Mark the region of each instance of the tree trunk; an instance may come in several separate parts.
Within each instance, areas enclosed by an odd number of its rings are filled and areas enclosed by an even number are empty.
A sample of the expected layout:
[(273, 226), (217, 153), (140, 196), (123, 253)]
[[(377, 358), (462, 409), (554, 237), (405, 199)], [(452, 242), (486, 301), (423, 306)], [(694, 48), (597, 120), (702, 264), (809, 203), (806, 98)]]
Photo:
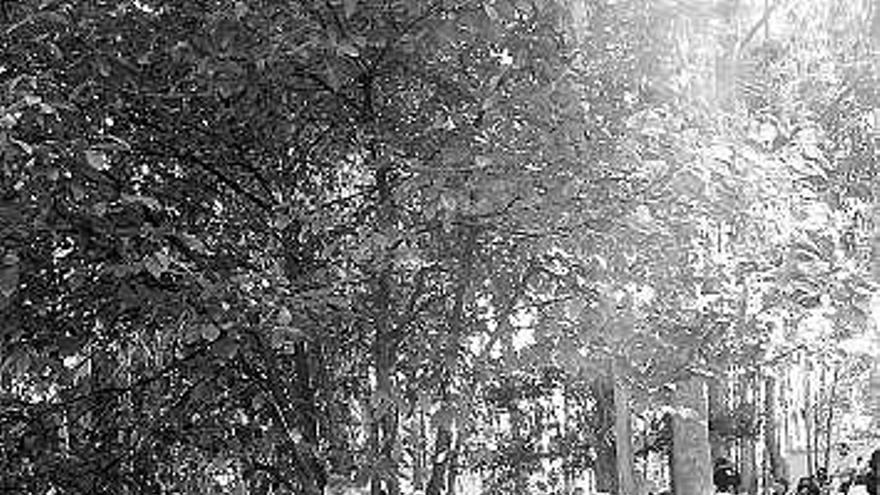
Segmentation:
[[(665, 466), (667, 478), (669, 482), (669, 492), (673, 494), (676, 493), (674, 473), (675, 459), (675, 454), (673, 446), (670, 445), (667, 451)], [(670, 436), (672, 435), (674, 418), (672, 413), (667, 412), (663, 417), (664, 427), (668, 429)]]
[(756, 495), (758, 488), (758, 476), (756, 450), (756, 443), (754, 438), (750, 436), (742, 439), (741, 468), (741, 489), (750, 495)]
[(461, 445), (461, 436), (459, 433), (456, 437), (451, 450), (448, 469), (447, 488), (447, 495), (455, 495), (456, 491), (456, 485), (458, 473), (458, 456)]
[(419, 403), (416, 412), (417, 420), (415, 444), (415, 451), (413, 463), (413, 488), (421, 491), (424, 487), (424, 475), (423, 471), (425, 466), (425, 412)]
[[(880, 47), (880, 0), (875, 0), (873, 8), (873, 15), (870, 30), (871, 39), (875, 47)], [(875, 280), (878, 280), (878, 278), (875, 274)]]
[(622, 495), (637, 495), (637, 489), (635, 478), (632, 442), (631, 415), (629, 399), (629, 391), (625, 382), (618, 369), (614, 369), (613, 397), (615, 409), (614, 419), (616, 464), (618, 487), (617, 494)]
[[(868, 410), (872, 416), (872, 429), (876, 431), (880, 430), (880, 359), (875, 361), (871, 371), (869, 380), (868, 403)], [(880, 8), (878, 8), (878, 12), (875, 18), (880, 19)], [(878, 265), (880, 265), (880, 254), (878, 254)], [(880, 251), (880, 241), (877, 246)], [(880, 281), (880, 274), (876, 280)]]
[[(314, 373), (312, 363), (315, 352), (313, 345), (304, 342), (295, 345), (294, 356), (296, 379), (294, 388), (295, 398), (297, 405), (300, 431), (305, 441), (313, 447), (317, 447), (320, 442), (319, 434), (318, 411), (313, 380)], [(304, 461), (312, 472), (318, 492), (323, 493), (327, 480), (326, 471), (322, 461), (317, 455), (317, 450), (303, 449)]]
[(301, 432), (306, 440), (311, 443), (316, 444), (318, 439), (318, 432), (317, 413), (315, 409), (314, 398), (314, 390), (312, 386), (310, 359), (311, 348), (304, 342), (295, 345), (293, 357), (295, 365), (296, 380), (295, 381), (294, 391), (297, 402), (305, 413), (301, 415), (300, 424)]
[[(275, 417), (286, 437), (283, 442), (285, 451), (289, 453), (291, 457), (290, 462), (293, 469), (291, 475), (298, 479), (303, 493), (311, 495), (322, 493), (324, 484), (326, 480), (322, 465), (307, 449), (302, 447), (294, 435), (296, 429), (304, 427), (304, 421), (300, 419), (303, 415), (290, 401), (290, 397), (296, 397), (297, 392), (289, 388), (289, 381), (284, 379), (275, 352), (259, 333), (251, 332), (265, 366), (266, 374), (265, 384), (269, 391)], [(304, 433), (303, 438), (308, 440)]]
[[(516, 404), (512, 404), (508, 408), (511, 420), (511, 431), (514, 442), (518, 443), (523, 441), (523, 425), (524, 421), (522, 412)], [(514, 467), (514, 495), (526, 495), (528, 488), (528, 481), (525, 467), (518, 463)]]
[(768, 473), (767, 487), (774, 481), (785, 477), (785, 468), (783, 464), (785, 462), (781, 455), (778, 439), (776, 412), (776, 398), (775, 389), (776, 383), (774, 377), (767, 377), (764, 382), (764, 428), (765, 458), (767, 459)]
[[(392, 276), (390, 259), (388, 252), (380, 252), (373, 290), (373, 305), (374, 339), (372, 349), (372, 356), (376, 383), (373, 396), (377, 401), (373, 405), (373, 444), (371, 448), (376, 469), (371, 481), (371, 495), (382, 495), (382, 483), (384, 479), (388, 495), (398, 495), (397, 468), (393, 455), (397, 438), (397, 416), (398, 412), (393, 399), (393, 386), (392, 382), (396, 365), (397, 334), (392, 327)], [(369, 150), (371, 160), (376, 168), (375, 177), (378, 205), (377, 224), (379, 232), (383, 233), (393, 227), (393, 208), (391, 179), (389, 166), (380, 162), (375, 143), (371, 143)], [(364, 91), (369, 92), (368, 85)]]
[[(460, 234), (462, 238), (459, 245), (463, 247), (457, 258), (460, 270), (453, 300), (453, 305), (449, 319), (449, 330), (446, 341), (447, 365), (443, 387), (444, 400), (457, 374), (458, 356), (458, 350), (464, 325), (465, 305), (470, 289), (470, 285), (473, 274), (473, 256), (476, 248), (478, 230), (474, 227), (466, 227)], [(439, 421), (437, 427), (437, 447), (435, 451), (431, 477), (429, 481), (427, 495), (440, 495), (443, 484), (447, 485), (447, 493), (454, 491), (454, 485), (449, 481), (454, 479), (457, 473), (449, 471), (454, 467), (454, 458), (457, 448), (451, 448), (452, 434), (452, 421)]]
[(451, 454), (450, 450), (452, 437), (451, 432), (449, 428), (438, 428), (435, 443), (434, 456), (431, 475), (426, 490), (426, 495), (441, 495), (443, 485), (446, 480), (446, 473)]
[(714, 493), (711, 458), (708, 434), (708, 401), (706, 387), (702, 379), (695, 377), (677, 384), (675, 395), (675, 411), (672, 418), (673, 434), (672, 462), (673, 466), (672, 475), (675, 495), (710, 495)]
[(834, 409), (836, 398), (839, 379), (839, 367), (835, 367), (832, 378), (832, 381), (827, 400), (828, 405), (827, 410), (827, 415), (825, 419), (825, 425), (826, 433), (823, 465), (825, 469), (826, 473), (830, 473), (830, 463), (833, 440), (833, 428), (835, 416)]
[[(570, 443), (566, 442), (566, 449), (563, 456), (563, 471), (564, 493), (567, 495), (573, 491), (573, 481), (574, 483), (571, 461), (572, 454), (571, 450)], [(560, 438), (568, 439), (568, 426), (570, 411), (569, 412), (568, 385), (566, 381), (562, 386), (563, 414), (562, 420), (560, 426)]]
[(371, 484), (371, 495), (382, 495), (381, 483), (384, 479), (387, 495), (397, 495), (399, 491), (397, 480), (397, 470), (396, 463), (393, 457), (394, 446), (397, 441), (397, 411), (392, 398), (392, 383), (391, 378), (394, 365), (391, 344), (386, 338), (380, 336), (374, 350), (374, 356), (376, 383), (375, 390), (376, 403), (372, 405), (374, 409), (375, 432), (373, 449), (376, 465), (379, 469), (380, 473), (373, 477)]
[(804, 376), (804, 408), (803, 412), (805, 431), (806, 455), (806, 461), (807, 475), (812, 476), (815, 471), (814, 457), (813, 453), (814, 449), (814, 440), (812, 395), (812, 388), (810, 385), (810, 379), (811, 369), (807, 366)]
[(594, 421), (596, 449), (595, 471), (596, 487), (597, 491), (608, 493), (618, 493), (617, 456), (615, 443), (614, 398), (614, 385), (606, 378), (601, 378), (594, 381), (590, 388), (595, 402)]
[[(741, 446), (740, 457), (742, 488), (750, 495), (756, 495), (758, 486), (757, 481), (756, 450), (755, 437), (751, 435), (753, 432), (749, 431), (746, 436), (742, 438), (740, 444)], [(741, 379), (742, 381), (740, 389), (741, 393), (741, 403), (744, 410), (748, 412), (750, 420), (756, 418), (757, 407), (756, 400), (755, 382), (752, 376), (748, 375), (744, 375)]]
[[(728, 385), (725, 377), (718, 380), (713, 380), (708, 384), (709, 404), (709, 414), (710, 418), (720, 418), (729, 412), (729, 408), (727, 402)], [(710, 441), (711, 455), (713, 460), (723, 458), (730, 459), (730, 448), (726, 439), (721, 436), (717, 431), (710, 430), (709, 435)]]

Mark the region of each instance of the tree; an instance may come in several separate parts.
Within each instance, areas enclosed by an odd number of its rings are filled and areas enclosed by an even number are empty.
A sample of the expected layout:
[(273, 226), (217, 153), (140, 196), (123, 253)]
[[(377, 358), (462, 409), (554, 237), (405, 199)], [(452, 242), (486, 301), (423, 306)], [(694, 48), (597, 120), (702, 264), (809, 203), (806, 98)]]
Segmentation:
[[(371, 492), (408, 493), (414, 484), (432, 494), (452, 493), (469, 465), (481, 466), (493, 491), (527, 491), (530, 474), (542, 473), (540, 492), (570, 488), (576, 470), (595, 469), (631, 492), (628, 413), (669, 406), (705, 412), (697, 376), (724, 379), (731, 367), (758, 378), (791, 351), (778, 337), (792, 331), (815, 356), (866, 327), (870, 256), (863, 252), (876, 233), (864, 216), (874, 202), (872, 112), (877, 103), (863, 35), (804, 39), (812, 46), (834, 46), (820, 53), (758, 36), (776, 10), (766, 9), (738, 42), (730, 105), (707, 105), (662, 83), (683, 75), (700, 94), (713, 96), (690, 59), (665, 58), (682, 41), (724, 39), (737, 11), (676, 8), (645, 1), (324, 1), (153, 2), (21, 2), (2, 6), (4, 52), (22, 54), (0, 65), (0, 197), (0, 359), (0, 432), (18, 440), (0, 446), (1, 488), (26, 493), (181, 491), (321, 493), (325, 487), (370, 486)], [(703, 456), (704, 427), (680, 416), (673, 424), (676, 452), (689, 443)], [(725, 20), (721, 32), (687, 33), (675, 19), (682, 15)], [(842, 2), (822, 22), (858, 27), (868, 14)], [(696, 472), (677, 470), (676, 487), (705, 486), (703, 457)], [(790, 68), (831, 61), (834, 77)], [(754, 422), (735, 420), (738, 439)], [(512, 425), (491, 430), (505, 416)]]
[[(23, 446), (3, 451), (9, 486), (30, 490), (116, 491), (144, 486), (208, 486), (226, 469), (235, 482), (258, 490), (321, 491), (327, 469), (373, 480), (373, 490), (396, 490), (400, 468), (400, 415), (420, 384), (447, 411), (462, 407), (454, 398), (469, 374), (460, 358), (485, 281), (496, 282), (501, 320), (509, 320), (527, 295), (535, 300), (557, 276), (530, 281), (552, 262), (539, 242), (576, 226), (577, 222), (536, 231), (565, 207), (549, 199), (574, 181), (582, 171), (583, 115), (577, 92), (598, 73), (582, 62), (577, 72), (567, 73), (569, 51), (560, 48), (561, 9), (553, 3), (397, 2), (393, 4), (217, 1), (207, 7), (189, 2), (117, 4), (20, 3), (4, 10), (6, 47), (25, 56), (4, 67), (4, 195), (14, 199), (4, 241), (3, 295), (4, 372), (14, 404), (3, 423), (5, 432), (30, 431)], [(625, 58), (601, 71), (603, 87), (595, 88), (592, 158), (607, 154), (628, 110), (638, 98), (639, 60)], [(614, 20), (614, 10), (602, 4), (596, 18), (618, 30), (592, 39), (605, 55), (644, 46), (639, 33)], [(528, 264), (523, 291), (502, 304), (503, 282), (486, 275), (495, 268), (520, 274)], [(445, 441), (438, 442), (435, 487), (444, 476)], [(602, 43), (629, 31), (632, 44), (618, 49)], [(175, 471), (165, 458), (192, 466), (191, 475)], [(453, 424), (442, 419), (432, 422), (443, 433)], [(442, 354), (418, 354), (442, 342)], [(413, 371), (422, 358), (432, 373)], [(610, 76), (631, 73), (624, 86)], [(360, 405), (335, 412), (341, 401)], [(401, 375), (415, 373), (413, 383), (401, 382)], [(465, 250), (448, 250), (464, 239)]]
[(687, 381), (678, 383), (676, 391), (677, 409), (672, 418), (673, 440), (672, 464), (673, 486), (676, 494), (708, 494), (713, 492), (711, 456), (709, 450), (708, 429), (707, 394), (705, 385), (699, 377)]

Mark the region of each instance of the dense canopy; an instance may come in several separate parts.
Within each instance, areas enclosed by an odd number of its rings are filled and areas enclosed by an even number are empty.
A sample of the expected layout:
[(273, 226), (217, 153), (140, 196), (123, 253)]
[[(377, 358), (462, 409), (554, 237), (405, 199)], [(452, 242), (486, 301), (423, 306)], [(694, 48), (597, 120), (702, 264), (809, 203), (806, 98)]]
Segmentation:
[[(589, 472), (598, 491), (628, 494), (647, 477), (670, 481), (676, 494), (704, 494), (711, 483), (710, 461), (737, 444), (751, 494), (783, 471), (774, 407), (793, 369), (821, 379), (805, 391), (810, 471), (830, 464), (832, 446), (864, 438), (871, 429), (834, 430), (832, 423), (870, 413), (864, 382), (878, 355), (873, 315), (880, 272), (877, 254), (880, 5), (854, 1), (608, 0), (21, 0), (0, 4), (0, 436), (0, 492), (28, 494), (301, 493), (441, 494), (468, 493), (571, 494)], [(672, 457), (668, 474), (651, 476), (657, 455)], [(681, 470), (682, 451), (694, 456), (695, 469)], [(754, 462), (758, 443), (766, 463)], [(693, 407), (703, 424), (682, 411)]]

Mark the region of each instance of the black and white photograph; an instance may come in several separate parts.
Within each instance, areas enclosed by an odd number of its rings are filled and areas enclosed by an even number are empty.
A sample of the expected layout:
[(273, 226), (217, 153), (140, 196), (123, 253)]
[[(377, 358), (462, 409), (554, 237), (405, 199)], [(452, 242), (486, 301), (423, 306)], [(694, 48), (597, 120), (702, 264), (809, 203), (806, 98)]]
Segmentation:
[(880, 495), (880, 0), (0, 0), (0, 495)]

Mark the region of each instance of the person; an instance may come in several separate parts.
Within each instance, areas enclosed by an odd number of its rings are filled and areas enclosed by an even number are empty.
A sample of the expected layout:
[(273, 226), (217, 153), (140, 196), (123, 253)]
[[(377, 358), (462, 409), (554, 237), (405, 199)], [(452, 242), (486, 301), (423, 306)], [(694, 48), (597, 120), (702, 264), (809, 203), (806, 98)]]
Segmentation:
[(819, 485), (816, 480), (814, 476), (807, 476), (799, 479), (798, 484), (796, 490), (796, 495), (821, 495), (821, 490)]
[(838, 492), (845, 495), (849, 495), (851, 490), (864, 481), (863, 477), (861, 477), (862, 457), (857, 457), (855, 464), (841, 470), (839, 475), (842, 480), (838, 488)]
[(740, 485), (740, 476), (730, 461), (723, 457), (716, 460), (713, 475), (713, 482), (718, 492), (732, 493), (736, 493)]
[(819, 467), (816, 472), (815, 479), (816, 483), (820, 488), (824, 487), (829, 484), (830, 481), (825, 467)]
[(868, 494), (873, 495), (878, 495), (878, 484), (880, 484), (880, 447), (873, 452), (869, 461), (868, 466), (865, 483)]
[(859, 483), (854, 481), (854, 482), (850, 484), (848, 490), (847, 495), (868, 495), (868, 492), (865, 483)]
[(817, 468), (814, 480), (818, 488), (822, 494), (830, 494), (833, 490), (833, 477), (829, 475), (826, 467), (822, 466)]
[(774, 479), (771, 487), (771, 491), (772, 495), (786, 495), (788, 492), (788, 481), (784, 478), (780, 477), (775, 479)]

